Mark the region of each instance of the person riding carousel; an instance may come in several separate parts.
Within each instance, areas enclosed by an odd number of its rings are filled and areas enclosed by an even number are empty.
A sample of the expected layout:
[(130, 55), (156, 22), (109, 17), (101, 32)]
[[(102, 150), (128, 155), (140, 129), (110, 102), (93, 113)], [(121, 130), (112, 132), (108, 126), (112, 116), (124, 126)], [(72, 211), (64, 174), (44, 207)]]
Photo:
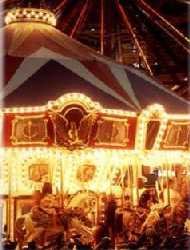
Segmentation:
[[(33, 241), (37, 241), (39, 245), (49, 244), (48, 243), (48, 239), (53, 237), (63, 232), (63, 229), (58, 225), (57, 216), (57, 210), (59, 206), (55, 195), (52, 194), (52, 191), (51, 184), (45, 182), (42, 190), (41, 199), (38, 199), (38, 201), (32, 208), (30, 214), (30, 223), (31, 223), (29, 232), (27, 237), (27, 241), (29, 242)], [(27, 219), (26, 222), (27, 224)]]

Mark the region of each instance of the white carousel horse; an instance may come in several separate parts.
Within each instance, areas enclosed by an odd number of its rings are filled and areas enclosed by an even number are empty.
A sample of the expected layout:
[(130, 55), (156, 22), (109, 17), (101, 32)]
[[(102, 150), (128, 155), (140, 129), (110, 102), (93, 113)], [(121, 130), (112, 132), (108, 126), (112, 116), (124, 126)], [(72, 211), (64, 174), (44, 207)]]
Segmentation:
[(72, 232), (74, 229), (77, 232), (79, 232), (81, 236), (81, 242), (85, 244), (89, 244), (88, 243), (93, 241), (93, 232), (92, 228), (87, 227), (83, 222), (76, 217), (73, 218), (72, 217), (69, 223), (69, 230), (67, 231)]

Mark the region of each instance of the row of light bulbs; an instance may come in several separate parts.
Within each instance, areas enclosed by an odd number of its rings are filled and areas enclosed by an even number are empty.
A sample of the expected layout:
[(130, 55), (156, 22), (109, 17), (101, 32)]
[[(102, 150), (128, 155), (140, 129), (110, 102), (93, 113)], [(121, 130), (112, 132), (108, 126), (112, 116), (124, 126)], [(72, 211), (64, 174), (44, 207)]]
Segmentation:
[(55, 101), (49, 101), (47, 105), (40, 106), (26, 107), (20, 107), (4, 108), (0, 109), (0, 114), (10, 114), (14, 113), (18, 114), (33, 113), (45, 112), (49, 110), (53, 110), (60, 111), (66, 106), (71, 104), (80, 103), (85, 106), (88, 111), (94, 110), (95, 111), (111, 115), (136, 117), (138, 115), (134, 112), (124, 110), (114, 109), (106, 109), (104, 108), (97, 102), (92, 101), (90, 98), (83, 94), (79, 93), (68, 93), (59, 98)]
[[(3, 167), (3, 178), (0, 182), (1, 186), (3, 185), (4, 189), (1, 190), (6, 193), (8, 189), (8, 184), (9, 180), (8, 174), (10, 167), (15, 167), (11, 170), (13, 177), (11, 186), (12, 191), (17, 195), (17, 186), (18, 188), (17, 176), (22, 176), (22, 181), (25, 187), (26, 188), (22, 191), (30, 194), (31, 190), (31, 182), (26, 182), (27, 178), (27, 172), (28, 166), (35, 163), (35, 158), (38, 163), (38, 159), (43, 159), (47, 162), (55, 164), (52, 169), (54, 173), (54, 185), (56, 179), (57, 185), (60, 181), (61, 174), (59, 168), (63, 168), (63, 172), (65, 172), (65, 167), (70, 160), (68, 162), (68, 155), (73, 162), (81, 162), (85, 163), (85, 154), (89, 162), (90, 158), (94, 163), (100, 153), (102, 159), (103, 165), (96, 168), (102, 173), (99, 173), (94, 184), (89, 183), (88, 187), (95, 191), (101, 187), (104, 189), (102, 185), (100, 176), (103, 176), (103, 172), (104, 166), (111, 167), (111, 163), (106, 160), (110, 159), (111, 162), (117, 154), (118, 159), (122, 158), (121, 164), (125, 164), (126, 168), (128, 164), (134, 165), (135, 160), (137, 160), (137, 165), (149, 164), (153, 166), (159, 166), (167, 164), (172, 165), (170, 164), (180, 163), (189, 166), (190, 159), (190, 155), (186, 152), (170, 152), (168, 151), (164, 152), (156, 151), (151, 153), (135, 152), (127, 152), (123, 150), (108, 150), (90, 149), (83, 152), (73, 152), (59, 151), (52, 149), (47, 149), (41, 148), (37, 149), (33, 148), (18, 148), (16, 149), (8, 149), (0, 150), (1, 155), (4, 150), (4, 158), (8, 158), (9, 164)], [(69, 187), (68, 192), (72, 193), (80, 188), (80, 185), (76, 183), (72, 183), (75, 179), (73, 175), (68, 174), (69, 180), (64, 186)], [(16, 164), (18, 167), (15, 166), (13, 161), (15, 161), (15, 155), (17, 155), (18, 159)], [(73, 166), (74, 168), (71, 167), (70, 172), (76, 172), (72, 170), (74, 170), (76, 166)], [(112, 172), (112, 176), (117, 173), (116, 168), (113, 175)], [(105, 185), (109, 186), (109, 181), (105, 183)], [(56, 166), (57, 164), (61, 164), (60, 166)], [(58, 175), (60, 177), (57, 179)], [(104, 163), (107, 161), (107, 164)]]
[(49, 11), (44, 9), (26, 8), (15, 8), (8, 11), (5, 17), (5, 23), (6, 25), (17, 22), (30, 21), (39, 22), (47, 24), (54, 26), (56, 26), (56, 17), (53, 13)]
[[(64, 107), (70, 104), (80, 103), (85, 105), (88, 111), (92, 110), (103, 113), (111, 115), (137, 117), (138, 114), (134, 112), (124, 110), (114, 109), (106, 109), (104, 108), (97, 102), (92, 101), (89, 97), (83, 94), (79, 93), (68, 93), (59, 98), (55, 101), (49, 101), (47, 105), (39, 106), (27, 107), (23, 107), (1, 108), (0, 111), (0, 115), (7, 114), (21, 114), (47, 112), (50, 110), (52, 110), (56, 109), (56, 111), (62, 110)], [(149, 115), (158, 111), (161, 115), (163, 119), (167, 118), (170, 119), (185, 120), (189, 120), (189, 115), (181, 114), (169, 114), (165, 113), (163, 106), (158, 104), (153, 104), (149, 106), (148, 107), (148, 108), (142, 111), (143, 113), (141, 117), (141, 121), (145, 121), (151, 116)]]

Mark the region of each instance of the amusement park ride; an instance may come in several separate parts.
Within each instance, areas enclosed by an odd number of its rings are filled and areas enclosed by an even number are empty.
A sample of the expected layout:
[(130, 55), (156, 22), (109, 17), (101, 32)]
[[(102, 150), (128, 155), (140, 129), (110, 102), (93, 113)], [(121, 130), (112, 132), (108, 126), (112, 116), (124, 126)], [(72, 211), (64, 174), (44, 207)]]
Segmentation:
[(103, 54), (121, 63), (133, 66), (145, 71), (166, 87), (184, 98), (189, 99), (189, 91), (188, 60), (189, 56), (188, 19), (188, 10), (189, 6), (188, 1), (178, 0), (162, 0), (158, 1), (154, 0), (104, 0), (96, 1), (82, 0), (78, 1), (72, 0), (39, 1), (35, 0), (30, 1), (26, 0), (4, 0), (5, 11), (10, 8), (17, 6), (27, 6), (29, 2), (31, 6), (39, 7), (44, 5), (56, 14), (57, 22), (57, 28), (63, 32), (89, 46)]
[[(3, 224), (7, 225), (11, 239), (15, 238), (15, 220), (30, 210), (32, 193), (43, 188), (44, 183), (51, 183), (54, 195), (60, 196), (60, 207), (79, 207), (88, 208), (87, 214), (94, 226), (104, 219), (105, 196), (114, 196), (118, 206), (122, 211), (125, 201), (125, 196), (129, 196), (133, 204), (137, 204), (147, 181), (152, 188), (159, 178), (159, 192), (163, 193), (162, 202), (170, 205), (172, 193), (169, 180), (175, 176), (190, 178), (190, 126), (188, 92), (187, 58), (189, 53), (189, 45), (185, 25), (185, 18), (181, 17), (179, 24), (170, 16), (162, 16), (161, 11), (165, 12), (170, 1), (147, 1), (143, 0), (133, 1), (102, 1), (45, 1), (23, 1), (5, 0), (5, 25), (2, 29), (5, 37), (5, 82), (3, 92), (4, 107), (0, 108), (0, 119), (3, 132), (0, 150), (1, 174), (0, 186), (1, 198), (1, 207), (3, 211)], [(157, 177), (153, 183), (146, 177), (151, 175), (157, 170)], [(176, 6), (186, 9), (186, 3), (176, 2)], [(132, 65), (139, 69), (126, 67), (125, 64)], [(154, 79), (158, 79), (164, 86), (156, 83)], [(104, 56), (110, 57), (120, 63), (118, 63)], [(146, 71), (148, 76), (138, 70)], [(81, 42), (93, 48), (81, 44)]]

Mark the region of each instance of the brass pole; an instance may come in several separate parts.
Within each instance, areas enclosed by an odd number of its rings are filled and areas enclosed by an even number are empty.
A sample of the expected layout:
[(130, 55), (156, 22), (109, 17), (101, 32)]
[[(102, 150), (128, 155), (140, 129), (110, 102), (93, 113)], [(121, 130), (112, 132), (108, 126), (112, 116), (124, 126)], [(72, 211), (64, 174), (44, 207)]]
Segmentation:
[(7, 210), (7, 230), (9, 237), (10, 235), (10, 233), (11, 227), (10, 223), (11, 219), (10, 221), (11, 211), (11, 167), (9, 163), (8, 170), (8, 195)]
[(166, 164), (166, 169), (167, 173), (166, 171), (167, 175), (167, 200), (169, 206), (170, 204), (170, 192), (169, 181), (168, 168), (168, 164)]
[(133, 170), (131, 165), (129, 163), (128, 167), (128, 171), (129, 175), (128, 176), (130, 185), (131, 199), (132, 203), (134, 204), (133, 189)]
[[(60, 171), (61, 178), (60, 183), (60, 187), (61, 201), (61, 207), (64, 208), (64, 177), (62, 163), (62, 157), (59, 155), (58, 155)], [(62, 150), (61, 153), (62, 155)]]
[(123, 165), (122, 167), (122, 171), (121, 175), (122, 177), (121, 181), (123, 182), (121, 182), (122, 188), (122, 198), (121, 202), (122, 210), (123, 212), (124, 204), (125, 190), (124, 180), (125, 176), (125, 170)]
[(100, 201), (99, 203), (100, 199), (100, 193), (98, 192), (96, 199), (96, 203), (97, 201), (96, 206), (96, 222), (95, 220), (96, 225), (98, 225), (100, 216), (99, 217), (100, 213)]
[(7, 211), (7, 219), (8, 217), (7, 226), (7, 230), (10, 240), (14, 240), (14, 206), (13, 208), (14, 204), (14, 200), (12, 196), (12, 165), (9, 164), (8, 169), (8, 194)]
[(139, 202), (140, 195), (139, 192), (138, 180), (139, 176), (139, 168), (140, 166), (138, 161), (136, 167), (137, 168), (136, 177), (135, 175), (136, 188), (136, 192), (137, 196), (136, 198), (137, 200), (136, 201), (138, 205)]

